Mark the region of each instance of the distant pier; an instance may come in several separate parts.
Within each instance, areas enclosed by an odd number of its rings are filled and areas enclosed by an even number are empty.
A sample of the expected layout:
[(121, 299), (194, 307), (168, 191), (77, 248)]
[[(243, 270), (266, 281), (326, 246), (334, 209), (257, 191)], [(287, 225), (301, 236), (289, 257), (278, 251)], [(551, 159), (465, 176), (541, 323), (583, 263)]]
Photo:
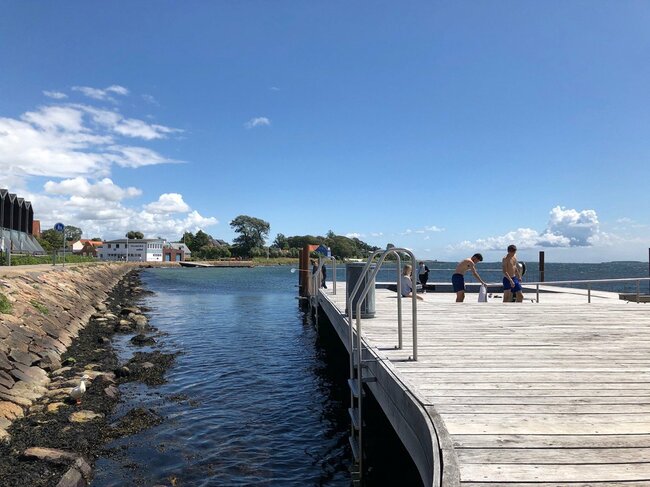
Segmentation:
[[(540, 302), (531, 303), (537, 289), (525, 289), (526, 302), (505, 304), (496, 298), (487, 303), (468, 302), (456, 305), (453, 293), (427, 293), (417, 307), (418, 361), (411, 360), (413, 339), (410, 312), (403, 313), (403, 349), (395, 349), (398, 342), (396, 292), (381, 287), (375, 290), (376, 318), (362, 320), (363, 361), (373, 378), (365, 384), (377, 400), (417, 466), (425, 486), (519, 487), (530, 486), (599, 486), (650, 485), (650, 309), (648, 305), (623, 301), (616, 292), (591, 291), (587, 303), (587, 291), (546, 286)], [(315, 298), (349, 352), (349, 329), (345, 309), (346, 285), (339, 282), (336, 296), (331, 289), (319, 289)], [(475, 301), (476, 294), (468, 294), (467, 301)]]

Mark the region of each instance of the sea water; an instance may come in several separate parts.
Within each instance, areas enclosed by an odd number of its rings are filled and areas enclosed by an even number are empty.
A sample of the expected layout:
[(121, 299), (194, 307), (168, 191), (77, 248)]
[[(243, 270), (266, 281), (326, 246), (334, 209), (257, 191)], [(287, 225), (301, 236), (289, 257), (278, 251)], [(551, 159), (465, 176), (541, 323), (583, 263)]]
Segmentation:
[[(142, 274), (145, 287), (154, 292), (142, 303), (150, 308), (150, 322), (163, 334), (155, 347), (165, 352), (180, 352), (163, 385), (155, 388), (133, 383), (122, 386), (123, 400), (113, 420), (134, 407), (148, 407), (165, 419), (160, 425), (109, 445), (110, 453), (97, 461), (94, 486), (132, 485), (223, 486), (255, 485), (302, 486), (313, 485), (350, 486), (351, 453), (347, 441), (350, 425), (347, 410), (350, 395), (347, 388), (348, 358), (344, 348), (325, 322), (317, 323), (299, 309), (297, 299), (297, 274), (284, 266), (269, 267), (192, 269), (181, 268), (149, 269)], [(368, 486), (420, 485), (417, 471), (377, 404), (370, 398), (365, 404)], [(647, 262), (593, 264), (546, 264), (546, 280), (598, 279), (648, 276)], [(448, 282), (455, 266), (451, 263), (429, 262), (430, 281)], [(480, 263), (478, 269), (485, 281), (500, 282), (501, 274), (499, 263)], [(118, 351), (125, 361), (135, 349), (124, 336), (117, 341)], [(398, 269), (390, 262), (376, 280), (393, 282)], [(636, 290), (636, 284), (603, 286), (610, 291)], [(527, 281), (539, 279), (536, 264), (528, 264)], [(339, 281), (346, 280), (343, 267), (336, 270)]]

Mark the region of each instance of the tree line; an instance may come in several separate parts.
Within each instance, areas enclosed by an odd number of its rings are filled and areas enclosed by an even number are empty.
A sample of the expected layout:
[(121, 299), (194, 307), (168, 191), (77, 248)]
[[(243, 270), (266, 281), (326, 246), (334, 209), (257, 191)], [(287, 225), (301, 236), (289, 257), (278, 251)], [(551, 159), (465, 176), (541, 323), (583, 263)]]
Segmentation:
[[(352, 238), (336, 234), (331, 230), (324, 236), (305, 235), (297, 236), (286, 236), (279, 232), (274, 241), (267, 247), (266, 242), (271, 228), (269, 222), (247, 215), (239, 215), (230, 222), (230, 226), (237, 235), (231, 244), (215, 238), (200, 229), (197, 233), (185, 232), (179, 243), (185, 243), (192, 253), (192, 257), (197, 259), (214, 260), (222, 258), (239, 257), (243, 258), (264, 257), (298, 257), (301, 249), (306, 245), (324, 245), (330, 248), (332, 255), (339, 259), (358, 258), (366, 257), (368, 253), (379, 249), (357, 238)], [(62, 248), (63, 238), (60, 232), (50, 229), (43, 231), (38, 239), (43, 249), (49, 252)], [(72, 226), (65, 226), (65, 242), (74, 242), (81, 238), (82, 232), (80, 228)], [(129, 231), (125, 236), (129, 239), (141, 239), (145, 237), (141, 231)], [(94, 238), (90, 240), (102, 240), (99, 238)]]

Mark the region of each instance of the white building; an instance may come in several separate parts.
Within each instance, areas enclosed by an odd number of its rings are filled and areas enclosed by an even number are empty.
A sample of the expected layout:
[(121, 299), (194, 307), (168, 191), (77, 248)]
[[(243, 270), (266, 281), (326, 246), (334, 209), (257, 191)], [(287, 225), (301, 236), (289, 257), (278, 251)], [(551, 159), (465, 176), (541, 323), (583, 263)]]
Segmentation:
[[(98, 250), (98, 256), (101, 260), (114, 261), (156, 262), (163, 262), (163, 248), (165, 244), (165, 240), (161, 239), (117, 239), (119, 240), (106, 241)], [(127, 256), (127, 248), (128, 250), (128, 259)]]

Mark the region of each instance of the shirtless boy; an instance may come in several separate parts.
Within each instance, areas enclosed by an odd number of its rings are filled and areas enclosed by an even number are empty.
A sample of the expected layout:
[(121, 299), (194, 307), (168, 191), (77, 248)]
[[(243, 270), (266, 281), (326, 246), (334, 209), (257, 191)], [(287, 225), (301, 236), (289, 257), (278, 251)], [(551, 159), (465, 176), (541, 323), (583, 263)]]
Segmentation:
[(503, 302), (511, 302), (513, 292), (516, 296), (516, 302), (523, 302), (523, 296), (521, 282), (522, 277), (517, 263), (516, 254), (517, 249), (515, 245), (510, 245), (507, 249), (507, 254), (502, 261), (502, 268), (504, 276), (503, 281), (504, 293)]
[(483, 257), (480, 253), (476, 253), (472, 257), (465, 259), (458, 264), (452, 277), (453, 288), (457, 295), (456, 302), (463, 302), (465, 297), (465, 289), (464, 274), (470, 270), (474, 276), (482, 285), (487, 286), (487, 285), (478, 274), (476, 270), (476, 264), (482, 261)]

